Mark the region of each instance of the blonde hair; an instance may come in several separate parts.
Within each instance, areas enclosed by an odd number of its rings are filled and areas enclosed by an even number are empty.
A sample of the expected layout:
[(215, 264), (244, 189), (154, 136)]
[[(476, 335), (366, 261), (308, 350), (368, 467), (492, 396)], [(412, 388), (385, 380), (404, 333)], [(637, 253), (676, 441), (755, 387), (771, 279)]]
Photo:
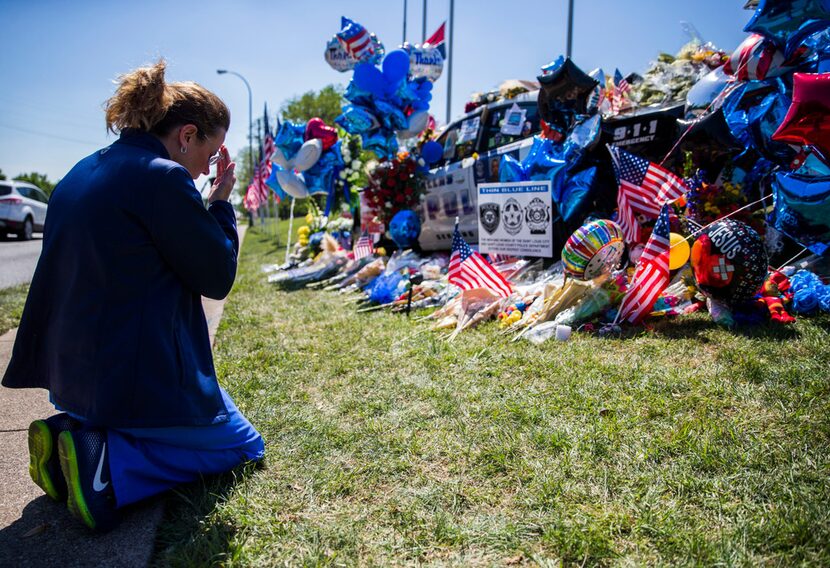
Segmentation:
[(198, 129), (198, 136), (203, 139), (207, 136), (212, 135), (220, 128), (227, 130), (230, 124), (230, 114), (228, 108), (220, 98), (197, 83), (189, 82), (165, 83), (166, 62), (162, 59), (153, 65), (139, 68), (120, 76), (116, 92), (106, 103), (105, 108), (107, 129), (116, 134), (127, 128), (137, 129), (164, 137), (175, 127), (193, 123)]

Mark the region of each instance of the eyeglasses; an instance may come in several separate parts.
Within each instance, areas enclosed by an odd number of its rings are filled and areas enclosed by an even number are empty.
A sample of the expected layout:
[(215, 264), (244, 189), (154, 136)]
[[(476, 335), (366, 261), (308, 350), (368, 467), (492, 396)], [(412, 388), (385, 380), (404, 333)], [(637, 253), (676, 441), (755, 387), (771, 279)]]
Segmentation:
[(221, 147), (216, 153), (209, 158), (209, 165), (211, 166), (216, 165), (219, 161), (221, 157)]

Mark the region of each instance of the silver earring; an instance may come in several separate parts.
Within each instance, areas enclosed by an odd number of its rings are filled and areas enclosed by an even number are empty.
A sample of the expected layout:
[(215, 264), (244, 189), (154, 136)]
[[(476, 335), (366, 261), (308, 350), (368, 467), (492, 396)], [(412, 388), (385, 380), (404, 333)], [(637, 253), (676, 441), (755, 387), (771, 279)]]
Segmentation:
[(180, 150), (182, 154), (186, 154), (187, 152), (187, 147), (183, 146), (180, 149)]

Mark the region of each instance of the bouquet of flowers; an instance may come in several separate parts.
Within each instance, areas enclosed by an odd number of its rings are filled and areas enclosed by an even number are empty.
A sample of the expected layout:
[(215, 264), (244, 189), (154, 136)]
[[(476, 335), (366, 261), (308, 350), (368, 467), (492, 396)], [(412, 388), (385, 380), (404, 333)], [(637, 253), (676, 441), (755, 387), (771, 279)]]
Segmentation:
[(368, 185), (367, 165), (374, 155), (363, 149), (360, 136), (349, 134), (343, 130), (338, 130), (341, 141), (341, 153), (345, 166), (339, 173), (335, 183), (338, 195), (344, 195), (344, 187), (348, 187), (352, 198), (356, 197), (356, 192)]
[(381, 162), (370, 172), (368, 186), (365, 190), (365, 197), (367, 202), (377, 213), (378, 220), (386, 225), (399, 210), (411, 209), (419, 205), (423, 184), (418, 183), (416, 172), (418, 165), (414, 158), (407, 152), (400, 152), (394, 159)]
[(682, 47), (675, 57), (666, 53), (659, 54), (657, 60), (652, 62), (641, 83), (633, 85), (634, 98), (641, 106), (684, 100), (687, 93), (695, 83), (712, 70), (724, 64), (728, 59), (728, 54), (709, 43), (704, 43), (697, 38)]

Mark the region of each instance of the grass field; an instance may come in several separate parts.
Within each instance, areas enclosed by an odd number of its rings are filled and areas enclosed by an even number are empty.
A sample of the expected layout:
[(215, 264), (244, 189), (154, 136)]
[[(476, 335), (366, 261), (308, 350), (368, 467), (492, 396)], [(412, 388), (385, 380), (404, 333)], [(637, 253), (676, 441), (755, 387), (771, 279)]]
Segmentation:
[(29, 284), (27, 283), (8, 288), (0, 289), (0, 335), (18, 326), (28, 292)]
[(183, 488), (172, 498), (159, 533), (154, 563), (161, 565), (497, 565), (758, 565), (830, 565), (830, 318), (801, 318), (792, 328), (763, 327), (738, 334), (717, 328), (704, 314), (657, 323), (652, 331), (633, 330), (621, 339), (601, 339), (576, 333), (568, 343), (510, 343), (491, 322), (448, 343), (422, 323), (384, 312), (358, 314), (345, 296), (315, 291), (281, 292), (267, 285), (259, 266), (281, 261), (283, 252), (255, 228), (246, 236), (236, 285), (226, 306), (215, 349), (219, 378), (266, 440), (268, 456), (263, 468), (244, 468), (226, 476)]

